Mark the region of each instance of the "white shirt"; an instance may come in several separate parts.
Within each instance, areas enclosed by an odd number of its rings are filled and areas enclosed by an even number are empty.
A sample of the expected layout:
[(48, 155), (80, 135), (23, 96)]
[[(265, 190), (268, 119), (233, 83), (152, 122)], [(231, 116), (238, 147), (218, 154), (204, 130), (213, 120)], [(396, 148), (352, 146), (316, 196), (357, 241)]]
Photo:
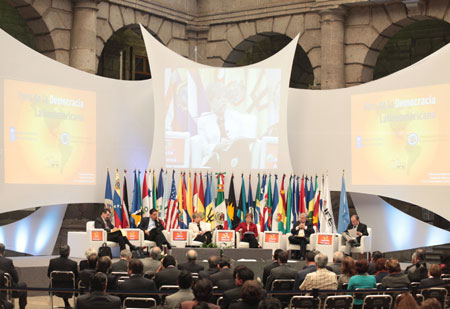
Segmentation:
[(150, 231), (155, 228), (156, 228), (156, 224), (154, 220), (150, 218), (149, 217), (149, 221), (148, 230)]

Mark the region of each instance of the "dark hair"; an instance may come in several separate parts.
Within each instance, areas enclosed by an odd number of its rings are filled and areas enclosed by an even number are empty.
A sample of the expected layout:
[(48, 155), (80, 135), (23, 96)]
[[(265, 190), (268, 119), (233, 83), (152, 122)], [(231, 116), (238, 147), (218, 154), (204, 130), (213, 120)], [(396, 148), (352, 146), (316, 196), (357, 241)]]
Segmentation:
[(441, 274), (441, 270), (440, 265), (436, 264), (432, 264), (429, 269), (430, 275), (434, 277), (435, 278), (440, 278)]
[(416, 258), (420, 261), (425, 261), (426, 257), (426, 253), (425, 250), (421, 249), (417, 249), (415, 252), (416, 254)]
[(4, 254), (5, 250), (5, 245), (2, 243), (0, 243), (0, 254)]
[(195, 299), (199, 302), (206, 301), (204, 302), (209, 302), (213, 295), (212, 292), (213, 285), (209, 279), (201, 279), (194, 285), (193, 289), (193, 293), (195, 297)]
[(128, 262), (128, 269), (131, 270), (132, 274), (139, 275), (143, 273), (143, 264), (141, 260), (137, 259), (130, 259)]
[(244, 302), (251, 305), (258, 304), (262, 297), (262, 291), (261, 287), (257, 281), (255, 280), (248, 280), (243, 284), (241, 297)]
[(419, 308), (416, 301), (412, 295), (408, 292), (409, 293), (403, 293), (397, 297), (396, 296), (395, 304), (395, 308), (398, 309), (412, 309)]
[(365, 259), (360, 259), (356, 261), (355, 266), (356, 272), (361, 275), (367, 273), (369, 268), (369, 264), (367, 260)]
[(310, 251), (306, 253), (306, 261), (309, 262), (313, 262), (315, 261), (315, 257), (316, 253), (314, 251)]
[(355, 266), (355, 263), (352, 257), (345, 257), (343, 261), (342, 262), (342, 274), (344, 274), (350, 277), (356, 274)]
[(238, 265), (234, 270), (233, 274), (233, 278), (241, 280), (244, 282), (249, 281), (247, 280), (252, 280), (254, 279), (254, 275), (253, 271), (246, 266), (242, 265)]
[(164, 268), (166, 268), (171, 265), (175, 266), (176, 265), (176, 261), (174, 257), (172, 255), (168, 255), (164, 257), (162, 264)]
[(96, 254), (92, 254), (88, 256), (87, 260), (88, 264), (88, 268), (91, 269), (96, 269), (96, 267), (98, 259), (98, 255)]
[(70, 252), (70, 247), (67, 245), (62, 245), (59, 250), (60, 256), (66, 258), (69, 256)]
[(375, 263), (378, 259), (379, 259), (383, 257), (382, 253), (379, 251), (374, 251), (372, 254), (372, 258)]
[(101, 213), (103, 214), (110, 213), (111, 215), (111, 210), (106, 208), (104, 208)]
[(217, 268), (218, 263), (219, 265), (220, 257), (218, 256), (210, 256), (208, 259), (209, 268)]
[(202, 302), (199, 302), (195, 305), (193, 305), (192, 309), (210, 309), (208, 302), (200, 301)]
[(425, 309), (441, 309), (442, 307), (440, 302), (435, 298), (429, 298), (425, 300), (422, 303), (420, 308)]
[(186, 270), (182, 270), (179, 275), (178, 278), (178, 284), (181, 290), (182, 289), (187, 289), (191, 287), (193, 281), (192, 274), (191, 272)]
[(287, 263), (288, 259), (288, 253), (283, 251), (278, 253), (278, 260), (283, 264)]
[(276, 298), (270, 297), (265, 297), (259, 304), (258, 309), (282, 309), (282, 306), (280, 300)]
[(97, 266), (97, 272), (101, 272), (107, 274), (109, 271), (111, 267), (111, 259), (107, 256), (103, 256), (98, 259)]
[(274, 260), (278, 260), (278, 255), (281, 251), (282, 252), (284, 251), (281, 249), (277, 249), (274, 251), (273, 258), (274, 256)]
[(220, 268), (227, 267), (225, 266), (230, 267), (230, 262), (228, 258), (224, 257), (222, 257), (219, 262), (218, 264)]
[(375, 263), (375, 272), (382, 271), (387, 271), (385, 264), (386, 264), (386, 259), (382, 258), (379, 258)]
[(107, 278), (105, 274), (101, 272), (97, 272), (92, 278), (90, 282), (90, 291), (104, 291), (106, 287), (107, 282)]
[(385, 266), (389, 273), (396, 273), (401, 271), (400, 265), (397, 259), (391, 258), (387, 260)]
[(157, 212), (157, 210), (153, 208), (149, 211), (149, 214), (153, 214), (153, 213)]

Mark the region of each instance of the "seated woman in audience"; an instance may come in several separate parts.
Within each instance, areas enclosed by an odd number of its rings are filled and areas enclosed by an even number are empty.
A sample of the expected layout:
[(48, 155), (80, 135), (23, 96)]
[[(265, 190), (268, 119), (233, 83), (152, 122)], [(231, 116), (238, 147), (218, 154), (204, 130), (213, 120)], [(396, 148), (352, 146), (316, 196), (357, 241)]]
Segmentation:
[(183, 309), (191, 309), (195, 306), (204, 305), (204, 303), (208, 303), (210, 309), (220, 309), (220, 307), (211, 303), (210, 302), (213, 297), (212, 289), (213, 285), (209, 279), (200, 279), (194, 286), (193, 288), (194, 300), (182, 302), (180, 308)]
[(193, 240), (208, 244), (210, 244), (212, 240), (211, 227), (211, 225), (206, 223), (206, 222), (201, 221), (201, 215), (198, 213), (194, 213), (192, 217), (193, 218), (193, 222), (189, 223), (189, 229), (192, 233)]
[(241, 222), (236, 228), (235, 231), (241, 233), (241, 242), (248, 242), (250, 248), (258, 248), (259, 246), (257, 239), (258, 235), (257, 225), (252, 222), (253, 220), (253, 214), (249, 213), (248, 212), (245, 216), (245, 222)]
[(230, 305), (229, 309), (258, 309), (259, 302), (263, 299), (263, 294), (262, 289), (258, 281), (254, 280), (246, 280), (242, 287), (241, 301), (236, 302)]
[(342, 262), (342, 273), (339, 277), (338, 284), (338, 290), (343, 289), (343, 285), (348, 283), (351, 277), (355, 275), (356, 274), (355, 265), (354, 259), (348, 256), (349, 257), (345, 257), (343, 261)]
[(408, 275), (402, 272), (401, 271), (400, 265), (398, 260), (393, 258), (386, 260), (386, 269), (388, 270), (389, 274), (385, 276), (382, 280), (382, 287), (383, 289), (392, 288), (405, 288), (409, 287), (410, 282), (408, 278)]
[(265, 297), (259, 304), (259, 308), (257, 309), (281, 309), (283, 308), (281, 303), (277, 298), (269, 297)]
[(377, 283), (381, 283), (383, 278), (387, 275), (388, 275), (388, 272), (385, 265), (386, 263), (386, 259), (382, 258), (380, 258), (376, 261), (375, 266), (375, 278)]
[[(366, 289), (376, 289), (376, 280), (374, 276), (368, 275), (369, 265), (368, 261), (366, 259), (356, 260), (355, 267), (357, 274), (353, 276), (349, 279), (348, 286), (347, 290)], [(354, 304), (354, 308), (358, 308), (362, 306), (364, 297), (364, 294), (355, 294)]]
[(396, 298), (395, 301), (395, 308), (398, 309), (418, 309), (419, 307), (416, 301), (412, 295), (408, 292), (409, 293), (403, 293)]

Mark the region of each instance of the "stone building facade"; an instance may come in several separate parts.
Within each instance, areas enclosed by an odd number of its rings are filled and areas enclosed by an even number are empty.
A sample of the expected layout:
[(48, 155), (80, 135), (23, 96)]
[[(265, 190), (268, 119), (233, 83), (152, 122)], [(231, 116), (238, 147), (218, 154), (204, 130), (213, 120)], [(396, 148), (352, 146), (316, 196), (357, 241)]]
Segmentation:
[[(438, 20), (450, 22), (449, 0), (410, 0), (396, 1), (373, 0), (369, 1), (353, 0), (277, 0), (173, 0), (169, 1), (159, 0), (1, 0), (9, 4), (25, 21), (34, 36), (35, 49), (51, 58), (84, 71), (96, 74), (100, 71), (107, 71), (107, 64), (114, 65), (113, 61), (102, 59), (102, 52), (113, 35), (124, 29), (130, 29), (139, 35), (138, 23), (143, 25), (166, 46), (181, 55), (202, 63), (215, 66), (236, 66), (249, 47), (262, 41), (278, 36), (293, 38), (300, 33), (298, 49), (310, 64), (313, 83), (315, 87), (323, 89), (346, 87), (363, 83), (372, 80), (375, 66), (380, 53), (390, 38), (409, 25), (425, 20)], [(137, 54), (145, 55), (145, 48), (137, 43)], [(118, 78), (126, 78), (126, 76), (110, 76)], [(126, 67), (133, 67), (130, 62)]]

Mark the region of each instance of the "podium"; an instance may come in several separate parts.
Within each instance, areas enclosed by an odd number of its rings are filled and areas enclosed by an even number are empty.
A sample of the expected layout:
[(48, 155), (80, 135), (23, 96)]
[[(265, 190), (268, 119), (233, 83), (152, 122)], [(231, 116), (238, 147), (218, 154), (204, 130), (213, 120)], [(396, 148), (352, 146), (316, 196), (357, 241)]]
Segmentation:
[(333, 259), (334, 252), (338, 251), (338, 234), (334, 233), (317, 233), (315, 239), (315, 250), (316, 250), (328, 256), (328, 260), (330, 264), (331, 263)]

